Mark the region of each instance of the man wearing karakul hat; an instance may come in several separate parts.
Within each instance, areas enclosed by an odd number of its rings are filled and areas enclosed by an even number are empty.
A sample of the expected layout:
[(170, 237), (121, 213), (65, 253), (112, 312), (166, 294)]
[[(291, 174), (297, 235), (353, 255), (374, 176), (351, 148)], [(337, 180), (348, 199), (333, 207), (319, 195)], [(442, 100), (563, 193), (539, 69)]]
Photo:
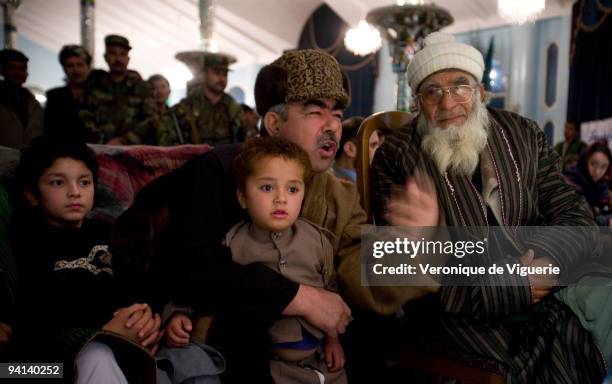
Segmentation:
[[(116, 222), (115, 260), (128, 259), (129, 263), (151, 269), (157, 278), (162, 277), (169, 297), (175, 304), (191, 308), (202, 314), (212, 314), (216, 317), (208, 342), (223, 354), (227, 362), (227, 368), (222, 377), (223, 383), (272, 383), (268, 353), (270, 344), (269, 327), (283, 316), (301, 316), (331, 337), (344, 332), (351, 312), (340, 295), (322, 289), (295, 283), (269, 268), (257, 263), (245, 266), (234, 263), (229, 248), (220, 245), (228, 230), (246, 216), (236, 197), (236, 184), (231, 173), (231, 163), (238, 150), (238, 145), (219, 146), (158, 179), (141, 190), (134, 203)], [(262, 134), (282, 137), (302, 147), (308, 155), (315, 174), (306, 189), (301, 216), (326, 229), (333, 247), (339, 269), (359, 269), (360, 225), (365, 222), (365, 213), (360, 206), (358, 193), (354, 185), (342, 183), (329, 172), (340, 140), (342, 115), (350, 100), (348, 85), (337, 61), (327, 53), (311, 50), (301, 50), (286, 53), (260, 70), (255, 85), (255, 98), (258, 112), (262, 117)], [(156, 240), (156, 245), (141, 243), (142, 233), (154, 233), (157, 212), (167, 212), (169, 216), (161, 241)], [(365, 289), (353, 299), (372, 300)], [(319, 382), (319, 375), (315, 370), (306, 371), (314, 382)]]

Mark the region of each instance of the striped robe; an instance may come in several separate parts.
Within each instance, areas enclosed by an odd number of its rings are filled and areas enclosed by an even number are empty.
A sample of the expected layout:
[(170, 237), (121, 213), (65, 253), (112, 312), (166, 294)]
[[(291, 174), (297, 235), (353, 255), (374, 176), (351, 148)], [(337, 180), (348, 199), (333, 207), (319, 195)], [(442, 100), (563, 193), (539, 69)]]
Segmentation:
[[(540, 304), (532, 306), (529, 285), (525, 277), (509, 275), (505, 286), (491, 286), (485, 280), (502, 277), (483, 276), (475, 277), (473, 286), (442, 286), (438, 295), (443, 314), (435, 326), (435, 341), (456, 350), (495, 359), (507, 383), (601, 383), (606, 369), (601, 353), (592, 336), (582, 327), (574, 314), (562, 303), (550, 295)], [(554, 226), (559, 233), (554, 242), (535, 236), (526, 244), (539, 256), (549, 256), (556, 260), (562, 271), (567, 270), (585, 255), (595, 255), (596, 232), (589, 208), (582, 197), (563, 181), (558, 169), (558, 157), (547, 144), (543, 133), (534, 122), (513, 113), (489, 109), (490, 129), (486, 148), (493, 161), (499, 185), (502, 225), (509, 227), (522, 226)], [(469, 177), (448, 174), (447, 180), (440, 174), (431, 160), (421, 149), (421, 136), (416, 132), (416, 119), (408, 126), (397, 130), (388, 136), (374, 159), (371, 176), (371, 204), (376, 222), (384, 224), (383, 209), (394, 185), (403, 185), (416, 167), (428, 173), (435, 183), (439, 204), (447, 225), (464, 226), (487, 226), (486, 215), (480, 202), (482, 198), (473, 186)], [(575, 240), (576, 228), (566, 232), (560, 226), (585, 226), (579, 241)], [(594, 241), (584, 241), (585, 237)]]

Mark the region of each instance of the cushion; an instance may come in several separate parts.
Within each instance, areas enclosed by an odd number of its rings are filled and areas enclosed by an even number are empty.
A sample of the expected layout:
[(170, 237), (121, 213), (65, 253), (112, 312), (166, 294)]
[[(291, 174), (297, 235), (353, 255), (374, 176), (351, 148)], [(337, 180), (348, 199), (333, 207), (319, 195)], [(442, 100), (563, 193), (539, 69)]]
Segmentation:
[[(90, 145), (96, 154), (99, 166), (98, 182), (95, 201), (90, 217), (111, 222), (132, 204), (136, 194), (142, 187), (158, 177), (180, 166), (188, 160), (206, 152), (213, 147), (205, 144), (197, 145), (184, 145), (168, 147), (147, 146), (143, 145), (133, 146), (120, 146), (98, 145)], [(0, 183), (13, 191), (14, 179), (20, 154), (19, 150), (0, 146)]]
[(112, 221), (131, 205), (138, 191), (144, 186), (156, 178), (170, 171), (179, 167), (185, 162), (206, 152), (213, 147), (203, 144), (201, 145), (185, 145), (169, 147), (143, 146), (122, 146), (90, 145), (96, 153), (99, 164), (98, 184), (96, 191), (96, 200), (90, 216), (101, 220)]

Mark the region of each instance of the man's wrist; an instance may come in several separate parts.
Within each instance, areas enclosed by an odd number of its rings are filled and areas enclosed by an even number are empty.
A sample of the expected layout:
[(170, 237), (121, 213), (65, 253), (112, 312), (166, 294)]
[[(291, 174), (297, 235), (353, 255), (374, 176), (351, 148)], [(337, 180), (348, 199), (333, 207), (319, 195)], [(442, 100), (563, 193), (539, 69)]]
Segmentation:
[(299, 316), (306, 312), (304, 309), (307, 305), (307, 300), (305, 300), (309, 293), (312, 287), (306, 285), (300, 284), (296, 293), (294, 297), (282, 313), (283, 315), (290, 316)]

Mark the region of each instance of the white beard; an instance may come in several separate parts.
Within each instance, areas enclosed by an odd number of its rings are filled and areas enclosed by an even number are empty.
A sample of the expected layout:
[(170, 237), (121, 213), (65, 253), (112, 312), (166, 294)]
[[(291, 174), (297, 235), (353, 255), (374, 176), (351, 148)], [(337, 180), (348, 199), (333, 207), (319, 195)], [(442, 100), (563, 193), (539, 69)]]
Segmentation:
[(417, 123), (417, 130), (423, 136), (421, 146), (425, 153), (429, 155), (441, 174), (448, 172), (460, 175), (471, 176), (478, 165), (480, 155), (487, 142), (489, 122), (488, 113), (484, 104), (476, 96), (474, 109), (466, 121), (461, 126), (450, 125), (445, 129), (437, 127), (428, 121), (423, 113), (419, 115)]

